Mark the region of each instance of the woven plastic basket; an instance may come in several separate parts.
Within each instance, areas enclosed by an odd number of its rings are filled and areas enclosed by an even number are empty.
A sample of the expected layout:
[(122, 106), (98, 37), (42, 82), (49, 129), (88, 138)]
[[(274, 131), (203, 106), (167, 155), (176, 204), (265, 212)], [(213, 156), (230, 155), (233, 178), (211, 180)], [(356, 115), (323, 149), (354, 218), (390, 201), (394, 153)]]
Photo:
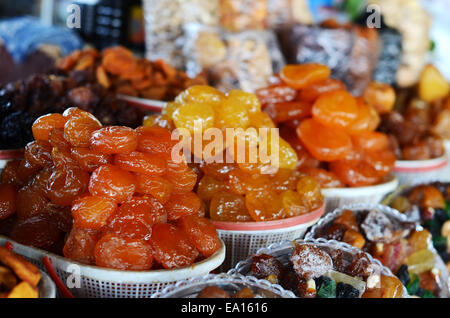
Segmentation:
[(232, 294), (233, 294), (245, 287), (251, 288), (257, 297), (268, 298), (295, 298), (295, 295), (290, 291), (285, 290), (279, 285), (270, 283), (266, 280), (259, 280), (251, 276), (244, 276), (240, 274), (229, 275), (224, 273), (218, 275), (210, 274), (200, 277), (193, 278), (177, 282), (176, 284), (167, 287), (162, 291), (153, 295), (152, 298), (195, 298), (202, 289), (208, 286), (217, 286)]
[[(294, 250), (295, 244), (306, 244), (318, 247), (328, 252), (339, 250), (342, 252), (342, 259), (351, 262), (355, 255), (362, 253), (362, 251), (345, 243), (332, 240), (327, 240), (320, 238), (318, 239), (298, 239), (294, 241), (286, 241), (279, 243), (273, 244), (265, 248), (260, 249), (256, 254), (267, 254), (275, 257), (284, 265), (288, 264), (290, 256)], [(238, 273), (244, 275), (249, 275), (252, 261), (252, 257), (250, 257), (245, 260), (238, 263), (235, 267), (227, 273), (231, 275)], [(388, 276), (394, 276), (391, 271), (377, 260), (367, 253), (363, 252), (374, 266), (379, 269), (379, 273)], [(403, 288), (403, 298), (409, 298), (406, 288)]]
[(280, 220), (261, 222), (213, 222), (218, 232), (219, 236), (225, 243), (227, 252), (225, 260), (219, 270), (226, 271), (234, 266), (240, 261), (253, 254), (259, 249), (270, 244), (280, 242), (286, 240), (292, 240), (303, 236), (307, 229), (318, 221), (325, 211), (325, 207), (323, 204), (321, 207), (307, 214), (295, 217)]
[(447, 154), (443, 156), (438, 158), (426, 160), (416, 160), (406, 161), (400, 160), (396, 161), (394, 169), (394, 173), (399, 180), (400, 185), (413, 183), (418, 181), (425, 182), (431, 180), (450, 181), (450, 175), (447, 168), (448, 163), (448, 159)]
[[(409, 221), (405, 215), (396, 210), (384, 205), (378, 204), (379, 205), (363, 204), (356, 204), (358, 205), (345, 206), (335, 210), (324, 217), (306, 234), (305, 239), (316, 239), (321, 236), (319, 234), (323, 228), (331, 223), (346, 210), (350, 210), (357, 213), (367, 210), (371, 210), (374, 209), (384, 213), (390, 220), (400, 223)], [(436, 267), (439, 269), (441, 273), (439, 285), (441, 290), (440, 297), (449, 298), (448, 273), (447, 269), (441, 258), (436, 251), (431, 242), (428, 247), (435, 255)], [(423, 227), (418, 224), (417, 223), (416, 228), (417, 231), (423, 230)]]
[(397, 188), (398, 184), (397, 178), (393, 177), (388, 181), (381, 184), (371, 186), (350, 188), (334, 188), (322, 189), (322, 193), (325, 199), (326, 205), (326, 211), (329, 212), (341, 206), (346, 205), (355, 204), (361, 202), (377, 204), (387, 195), (392, 192)]
[[(44, 264), (44, 258), (48, 257), (58, 277), (68, 288), (75, 297), (92, 298), (148, 298), (153, 294), (161, 290), (168, 285), (173, 284), (177, 281), (192, 277), (204, 275), (217, 268), (223, 261), (225, 257), (225, 244), (221, 241), (221, 249), (207, 259), (187, 267), (177, 269), (169, 270), (133, 271), (123, 271), (103, 268), (85, 265), (72, 261), (60, 256), (35, 248), (23, 245), (13, 241), (3, 236), (0, 236), (0, 245), (10, 242), (13, 246), (13, 250), (26, 258), (43, 270), (47, 270)], [(70, 285), (79, 279), (80, 284), (73, 287)]]
[(39, 297), (42, 298), (56, 298), (56, 287), (54, 283), (50, 278), (45, 272), (41, 270), (41, 279), (38, 285), (39, 293)]

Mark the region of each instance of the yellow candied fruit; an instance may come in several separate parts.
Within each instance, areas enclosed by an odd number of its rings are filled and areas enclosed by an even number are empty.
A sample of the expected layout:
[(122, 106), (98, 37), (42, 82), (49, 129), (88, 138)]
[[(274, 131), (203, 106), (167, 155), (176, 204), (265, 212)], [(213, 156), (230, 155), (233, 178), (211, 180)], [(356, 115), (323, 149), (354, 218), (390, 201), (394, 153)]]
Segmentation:
[(218, 127), (223, 128), (247, 128), (250, 122), (248, 112), (246, 107), (240, 102), (234, 98), (227, 98), (222, 104), (219, 111), (217, 113), (217, 118), (216, 123)]
[(297, 192), (291, 190), (287, 190), (282, 193), (281, 198), (284, 210), (285, 217), (293, 217), (301, 215), (309, 212), (309, 205), (303, 199), (301, 195)]
[(170, 118), (174, 117), (173, 116), (174, 111), (182, 105), (182, 104), (175, 102), (168, 102), (164, 108), (162, 110), (161, 114), (166, 116)]
[(190, 103), (203, 104), (208, 104), (215, 108), (223, 102), (225, 98), (225, 94), (214, 88), (210, 86), (204, 85), (195, 85), (190, 87), (181, 93), (176, 97), (175, 102), (182, 104)]
[(273, 121), (267, 113), (263, 112), (257, 112), (255, 113), (249, 113), (249, 125), (250, 127), (259, 128), (264, 128), (262, 127), (269, 128), (274, 128), (276, 127)]
[(178, 108), (173, 112), (173, 120), (177, 128), (186, 128), (193, 135), (195, 131), (196, 122), (200, 128), (200, 124), (203, 131), (210, 128), (214, 127), (215, 113), (213, 109), (210, 105), (206, 104), (201, 104), (190, 103), (184, 104)]
[(231, 101), (237, 104), (239, 104), (245, 106), (248, 112), (252, 114), (258, 113), (261, 112), (261, 104), (258, 98), (254, 94), (245, 92), (240, 90), (232, 90), (228, 93), (227, 98), (227, 100)]

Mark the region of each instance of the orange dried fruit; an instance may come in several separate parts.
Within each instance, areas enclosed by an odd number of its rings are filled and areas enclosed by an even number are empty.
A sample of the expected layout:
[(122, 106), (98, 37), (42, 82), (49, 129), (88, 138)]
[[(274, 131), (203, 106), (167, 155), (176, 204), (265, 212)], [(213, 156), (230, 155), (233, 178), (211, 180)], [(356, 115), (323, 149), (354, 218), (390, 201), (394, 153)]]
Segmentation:
[(68, 236), (65, 244), (63, 250), (63, 255), (67, 258), (84, 264), (91, 265), (95, 265), (95, 247), (97, 243), (101, 236), (101, 232), (97, 230), (93, 230), (74, 227), (70, 232)]
[(10, 184), (0, 184), (0, 220), (1, 220), (5, 219), (13, 214), (16, 210), (16, 199), (17, 195), (16, 190), (14, 186)]
[(108, 127), (105, 127), (97, 130), (93, 133), (90, 139), (90, 146), (92, 150), (108, 154), (115, 154), (126, 153), (131, 152), (135, 150), (137, 145), (137, 137), (136, 132), (132, 129), (128, 127), (118, 126), (112, 126)]
[(160, 223), (153, 226), (152, 231), (151, 245), (153, 249), (155, 259), (166, 269), (179, 268), (193, 264), (199, 253), (185, 232), (179, 228), (171, 224), (166, 224)]
[(371, 131), (372, 132), (363, 132), (359, 134), (352, 136), (352, 141), (355, 147), (367, 151), (375, 151), (382, 150), (388, 147), (388, 139), (387, 135), (379, 132), (375, 132)]
[(166, 162), (161, 156), (157, 155), (135, 151), (126, 153), (118, 154), (114, 156), (114, 164), (119, 167), (125, 170), (144, 174), (155, 175), (163, 175), (166, 171)]
[(314, 84), (319, 83), (329, 78), (331, 74), (331, 70), (327, 66), (315, 63), (308, 63), (310, 64), (291, 65), (287, 65), (282, 69), (280, 73), (280, 77), (283, 82), (296, 89), (301, 89)]
[(158, 176), (152, 176), (144, 174), (136, 173), (136, 192), (143, 194), (151, 195), (164, 205), (169, 198), (173, 190), (173, 186), (166, 178)]
[(48, 114), (40, 117), (33, 123), (32, 130), (33, 136), (35, 140), (41, 140), (48, 141), (50, 138), (50, 132), (55, 129), (63, 129), (65, 124), (66, 120), (61, 114), (55, 114)]
[(169, 199), (164, 206), (167, 212), (167, 217), (169, 221), (174, 221), (182, 217), (187, 215), (191, 215), (204, 216), (205, 213), (202, 200), (193, 192), (186, 192), (184, 193), (172, 193)]
[(52, 146), (46, 141), (37, 140), (31, 142), (26, 145), (25, 150), (25, 158), (30, 164), (34, 165), (38, 165), (43, 167), (52, 165), (52, 157), (51, 159)]
[(110, 155), (95, 151), (88, 148), (78, 147), (74, 147), (70, 149), (72, 157), (76, 160), (78, 164), (82, 169), (87, 171), (92, 172), (98, 168), (103, 165), (110, 164), (112, 163), (112, 156)]
[(340, 180), (347, 185), (353, 187), (369, 186), (378, 183), (380, 179), (379, 173), (370, 165), (363, 161), (355, 162), (340, 160), (330, 163), (330, 169), (333, 173), (337, 175)]
[(207, 219), (203, 217), (199, 217), (194, 215), (189, 215), (179, 219), (177, 224), (187, 235), (200, 253), (206, 258), (211, 256), (220, 249), (220, 241), (215, 227), (213, 223)]
[(167, 129), (158, 127), (138, 127), (136, 130), (138, 143), (137, 148), (138, 151), (167, 156), (170, 156), (172, 149), (177, 142), (176, 140), (171, 140), (171, 133)]
[(72, 213), (74, 220), (74, 224), (76, 227), (95, 230), (95, 229), (99, 229), (106, 225), (108, 221), (116, 212), (117, 208), (117, 204), (111, 199), (93, 196), (85, 196), (78, 199), (73, 203), (72, 208)]
[(306, 119), (300, 123), (297, 129), (297, 134), (302, 142), (311, 154), (317, 159), (324, 161), (333, 161), (345, 158), (352, 148), (352, 142), (349, 136), (344, 131), (329, 128), (317, 122), (313, 119)]
[(352, 124), (358, 118), (358, 108), (356, 100), (352, 95), (342, 89), (341, 91), (334, 91), (321, 95), (315, 102), (312, 108), (312, 114), (314, 119), (318, 122), (328, 127), (337, 128), (345, 128)]
[(96, 265), (98, 266), (122, 270), (134, 270), (138, 271), (143, 270), (147, 270), (152, 267), (153, 259), (151, 246), (145, 240), (127, 238), (111, 233), (101, 236), (95, 247), (95, 257)]
[(72, 146), (77, 147), (90, 147), (90, 140), (92, 133), (101, 128), (102, 126), (100, 122), (92, 115), (86, 112), (76, 109), (72, 109), (68, 108), (63, 115), (63, 117), (65, 113), (68, 119), (65, 124), (64, 129), (64, 137)]
[(62, 206), (71, 205), (74, 200), (80, 195), (85, 193), (87, 189), (87, 185), (89, 181), (89, 174), (85, 171), (77, 167), (66, 167), (64, 168), (60, 168), (54, 169), (47, 182), (46, 190), (46, 194), (51, 201), (56, 204)]
[(328, 78), (323, 81), (308, 86), (300, 90), (297, 99), (311, 103), (317, 100), (321, 95), (329, 92), (341, 90), (345, 90), (346, 88), (345, 84), (341, 81), (336, 79)]
[(90, 177), (89, 186), (89, 192), (94, 196), (110, 198), (119, 203), (129, 200), (134, 193), (136, 188), (135, 184), (136, 180), (134, 175), (113, 165), (104, 165), (95, 170)]
[(209, 210), (209, 215), (211, 219), (215, 221), (232, 222), (246, 222), (253, 221), (247, 209), (245, 204), (245, 200), (244, 196), (229, 192), (223, 191), (224, 192), (219, 192), (214, 195), (211, 200)]

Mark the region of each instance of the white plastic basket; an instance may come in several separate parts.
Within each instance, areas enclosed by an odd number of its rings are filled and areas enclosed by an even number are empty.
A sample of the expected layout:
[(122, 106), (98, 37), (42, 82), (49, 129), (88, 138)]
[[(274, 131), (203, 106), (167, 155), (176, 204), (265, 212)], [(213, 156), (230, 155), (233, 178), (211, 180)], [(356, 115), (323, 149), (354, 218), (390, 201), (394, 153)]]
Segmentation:
[[(285, 241), (280, 243), (276, 243), (264, 248), (258, 250), (257, 255), (264, 254), (271, 255), (280, 261), (283, 265), (287, 265), (290, 257), (294, 249), (296, 244), (306, 244), (318, 247), (327, 251), (341, 250), (343, 259), (349, 262), (359, 253), (364, 253), (372, 264), (379, 269), (379, 273), (388, 276), (394, 276), (390, 270), (369, 254), (349, 245), (349, 244), (332, 240), (326, 240), (322, 238), (317, 239), (297, 239), (293, 241)], [(252, 261), (252, 257), (250, 257), (238, 263), (235, 267), (227, 273), (231, 275), (238, 273), (244, 275), (249, 275)], [(409, 296), (405, 287), (403, 289), (403, 298), (409, 297)]]
[(348, 205), (363, 202), (373, 204), (380, 203), (383, 198), (397, 188), (398, 184), (398, 178), (393, 177), (388, 181), (381, 184), (370, 186), (362, 187), (332, 188), (322, 189), (322, 193), (325, 199), (327, 212), (333, 211), (335, 209), (344, 205)]
[(54, 283), (50, 278), (45, 272), (41, 270), (41, 279), (38, 285), (39, 293), (39, 297), (42, 298), (56, 298), (56, 287)]
[(210, 274), (200, 277), (192, 278), (180, 281), (173, 285), (167, 287), (162, 291), (153, 295), (152, 298), (195, 298), (202, 289), (208, 286), (217, 286), (232, 294), (246, 287), (251, 288), (257, 297), (268, 298), (295, 298), (295, 295), (290, 291), (283, 289), (280, 285), (270, 283), (266, 280), (259, 280), (252, 276), (244, 276), (240, 274), (229, 275), (225, 273), (222, 273), (218, 275)]
[(220, 250), (207, 259), (183, 268), (168, 270), (132, 271), (123, 271), (85, 265), (39, 249), (23, 245), (3, 236), (0, 236), (0, 246), (9, 241), (13, 246), (13, 250), (17, 253), (24, 256), (41, 269), (46, 270), (43, 261), (44, 257), (48, 257), (58, 277), (66, 286), (68, 281), (74, 283), (79, 278), (79, 286), (71, 287), (71, 285), (67, 286), (74, 297), (91, 298), (148, 298), (153, 294), (163, 289), (163, 288), (180, 280), (192, 277), (204, 275), (217, 268), (223, 261), (225, 257), (225, 246), (222, 240)]
[(270, 244), (280, 242), (286, 240), (291, 240), (302, 237), (308, 228), (318, 221), (325, 211), (325, 207), (323, 204), (321, 207), (307, 214), (295, 217), (273, 221), (259, 222), (221, 222), (213, 221), (220, 238), (225, 242), (227, 252), (225, 260), (219, 270), (224, 271), (228, 270), (234, 266), (240, 261), (257, 252), (257, 250)]
[(404, 160), (397, 160), (394, 167), (394, 174), (399, 180), (400, 185), (413, 183), (418, 181), (425, 182), (431, 180), (450, 181), (450, 175), (447, 168), (448, 162), (448, 158), (446, 154), (442, 156), (437, 158), (426, 160), (412, 160), (408, 161)]
[[(384, 205), (378, 204), (357, 204), (341, 207), (328, 214), (323, 218), (306, 234), (305, 239), (317, 239), (320, 237), (320, 233), (323, 228), (331, 223), (346, 210), (350, 210), (355, 213), (370, 210), (378, 210), (384, 214), (393, 221), (400, 223), (410, 221), (407, 216), (394, 209)], [(448, 272), (446, 266), (430, 241), (428, 248), (435, 256), (436, 266), (441, 272), (439, 285), (441, 289), (440, 297), (445, 298), (449, 298)], [(423, 230), (423, 227), (416, 223), (416, 230), (419, 231)]]

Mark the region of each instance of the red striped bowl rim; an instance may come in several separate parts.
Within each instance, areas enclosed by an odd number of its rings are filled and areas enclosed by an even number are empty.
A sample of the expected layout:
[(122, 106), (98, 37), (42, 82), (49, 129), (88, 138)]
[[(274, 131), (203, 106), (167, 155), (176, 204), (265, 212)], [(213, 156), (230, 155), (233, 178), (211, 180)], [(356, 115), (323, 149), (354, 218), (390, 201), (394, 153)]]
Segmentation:
[(394, 172), (409, 172), (413, 173), (418, 172), (424, 172), (436, 170), (440, 169), (446, 166), (448, 162), (448, 159), (446, 155), (440, 157), (432, 159), (426, 160), (397, 160), (394, 167)]
[(167, 103), (168, 102), (161, 101), (142, 98), (125, 95), (118, 95), (118, 98), (128, 103), (129, 105), (140, 108), (144, 110), (155, 112), (161, 112)]
[(24, 156), (24, 149), (10, 149), (8, 150), (0, 150), (0, 160), (18, 159), (22, 159)]
[(255, 231), (274, 230), (292, 227), (297, 226), (302, 224), (306, 224), (318, 219), (324, 214), (325, 210), (325, 202), (319, 208), (312, 211), (306, 214), (294, 217), (279, 220), (256, 222), (232, 222), (212, 221), (215, 226), (217, 230), (244, 231)]

